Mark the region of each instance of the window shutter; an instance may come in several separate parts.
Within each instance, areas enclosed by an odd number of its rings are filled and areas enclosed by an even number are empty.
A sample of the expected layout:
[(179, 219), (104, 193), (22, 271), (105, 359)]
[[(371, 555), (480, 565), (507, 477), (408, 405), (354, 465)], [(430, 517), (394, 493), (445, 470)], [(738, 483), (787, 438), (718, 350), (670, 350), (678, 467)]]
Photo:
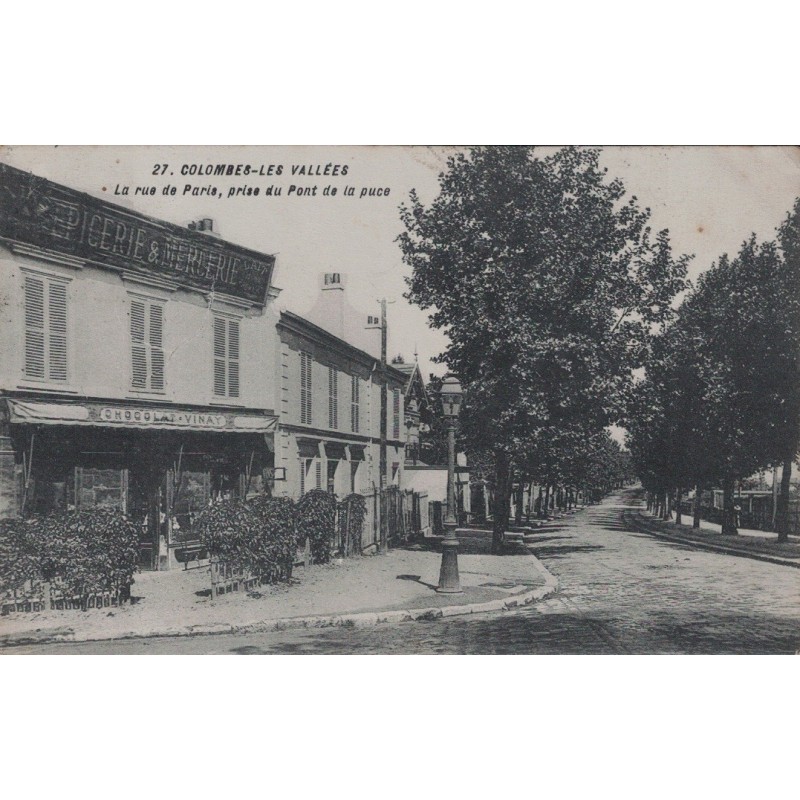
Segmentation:
[(355, 376), (351, 376), (351, 428), (352, 432), (359, 433), (359, 398), (360, 390), (358, 377), (354, 375)]
[(321, 490), (322, 486), (322, 478), (321, 461), (317, 460), (315, 463), (316, 481), (316, 488)]
[(336, 369), (333, 367), (329, 367), (329, 427), (333, 429), (338, 428), (338, 378)]
[(29, 276), (25, 276), (25, 373), (27, 377), (45, 379), (45, 330), (44, 307), (44, 284), (43, 280)]
[(306, 463), (306, 459), (300, 458), (300, 496), (302, 496), (305, 492)]
[(396, 389), (393, 392), (393, 438), (397, 441), (400, 437), (400, 391)]
[(226, 320), (219, 318), (214, 318), (213, 340), (214, 358), (214, 385), (213, 390), (215, 395), (220, 396), (224, 396), (226, 392)]
[(239, 322), (234, 320), (228, 320), (228, 392), (229, 396), (238, 398), (240, 393), (239, 368), (240, 344), (240, 335)]
[(301, 389), (300, 394), (300, 410), (301, 424), (311, 424), (312, 420), (312, 406), (311, 399), (312, 377), (312, 363), (310, 355), (302, 351), (300, 354)]
[(67, 381), (67, 305), (66, 284), (51, 282), (49, 286), (49, 379), (56, 381)]
[(131, 335), (132, 357), (132, 388), (137, 389), (147, 389), (147, 350), (145, 342), (145, 306), (142, 301), (131, 300)]
[(149, 338), (151, 362), (150, 383), (150, 388), (154, 390), (164, 390), (164, 363), (163, 340), (163, 307), (158, 304), (150, 304), (150, 319)]

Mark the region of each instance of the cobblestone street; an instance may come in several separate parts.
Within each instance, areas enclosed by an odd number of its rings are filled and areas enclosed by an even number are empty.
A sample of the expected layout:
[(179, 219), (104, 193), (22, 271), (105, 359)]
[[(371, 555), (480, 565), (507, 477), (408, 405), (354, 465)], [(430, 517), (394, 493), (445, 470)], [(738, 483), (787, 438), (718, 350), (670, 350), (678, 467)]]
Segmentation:
[(556, 529), (534, 536), (530, 549), (560, 581), (560, 592), (541, 603), (518, 611), (420, 623), (409, 623), (363, 628), (141, 640), (18, 648), (15, 652), (92, 653), (469, 653), (590, 654), (609, 653), (788, 654), (800, 650), (800, 571), (794, 568), (690, 548), (657, 539), (625, 528), (621, 514), (635, 502), (628, 494), (613, 497), (555, 525)]

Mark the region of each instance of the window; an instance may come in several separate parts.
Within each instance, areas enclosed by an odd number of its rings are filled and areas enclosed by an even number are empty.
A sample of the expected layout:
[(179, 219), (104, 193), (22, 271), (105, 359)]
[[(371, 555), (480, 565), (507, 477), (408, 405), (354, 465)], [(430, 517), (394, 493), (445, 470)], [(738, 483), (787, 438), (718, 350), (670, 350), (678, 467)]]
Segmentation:
[(301, 381), (300, 392), (300, 418), (301, 424), (311, 424), (312, 420), (312, 404), (311, 400), (312, 384), (312, 362), (310, 354), (301, 351), (300, 356)]
[(329, 428), (335, 429), (338, 428), (338, 375), (335, 367), (329, 367)]
[(24, 371), (27, 378), (52, 381), (67, 382), (67, 282), (31, 275), (25, 275), (25, 307), (24, 311), (25, 327)]
[(360, 413), (359, 409), (360, 397), (360, 386), (358, 377), (354, 375), (355, 376), (351, 376), (351, 431), (355, 433), (359, 433), (359, 421)]
[(142, 299), (131, 299), (130, 320), (132, 369), (131, 376), (131, 386), (134, 390), (151, 391), (164, 391), (164, 367), (163, 330), (164, 310), (162, 304)]
[(393, 389), (393, 415), (392, 438), (395, 440), (399, 440), (400, 436), (400, 389)]
[(238, 398), (240, 394), (240, 373), (239, 369), (240, 349), (240, 336), (239, 321), (222, 317), (215, 317), (213, 332), (214, 365), (213, 392), (215, 396)]

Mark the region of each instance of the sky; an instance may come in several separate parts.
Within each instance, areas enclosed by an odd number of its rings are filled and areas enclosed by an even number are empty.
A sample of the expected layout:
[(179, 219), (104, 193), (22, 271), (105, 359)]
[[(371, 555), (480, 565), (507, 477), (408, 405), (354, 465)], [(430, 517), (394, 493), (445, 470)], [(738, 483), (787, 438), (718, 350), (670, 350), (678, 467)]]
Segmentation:
[[(236, 147), (86, 146), (58, 147), (0, 147), (0, 161), (155, 217), (182, 225), (205, 216), (213, 218), (223, 239), (277, 256), (274, 284), (283, 290), (277, 304), (302, 315), (312, 309), (318, 294), (318, 275), (329, 270), (347, 274), (348, 301), (365, 315), (379, 313), (379, 298), (388, 300), (389, 356), (400, 354), (409, 362), (417, 352), (423, 374), (446, 372), (446, 366), (430, 362), (447, 345), (444, 335), (427, 327), (427, 314), (403, 300), (407, 271), (395, 240), (402, 228), (397, 209), (414, 187), (424, 202), (432, 200), (438, 192), (438, 177), (454, 147)], [(800, 192), (800, 147), (605, 147), (600, 160), (652, 214), (652, 229), (670, 228), (675, 252), (695, 254), (688, 273), (694, 278), (724, 252), (734, 253), (752, 231), (762, 238), (770, 238)], [(181, 175), (182, 169), (219, 163), (273, 166), (273, 175), (220, 177)], [(223, 197), (184, 195), (186, 184), (198, 190), (216, 184)], [(260, 196), (226, 196), (231, 187), (260, 188)], [(315, 196), (288, 194), (291, 185), (301, 188), (319, 187)], [(156, 196), (134, 194), (136, 186), (156, 188)], [(265, 196), (268, 186), (282, 187), (282, 196)], [(177, 186), (176, 196), (165, 196), (162, 192), (166, 185)], [(329, 164), (328, 176), (299, 174), (300, 170), (323, 172)], [(322, 194), (326, 186), (337, 188), (336, 196)], [(354, 196), (343, 196), (346, 185), (356, 190)], [(274, 174), (278, 164), (284, 168), (280, 177)], [(128, 185), (129, 195), (116, 194)]]

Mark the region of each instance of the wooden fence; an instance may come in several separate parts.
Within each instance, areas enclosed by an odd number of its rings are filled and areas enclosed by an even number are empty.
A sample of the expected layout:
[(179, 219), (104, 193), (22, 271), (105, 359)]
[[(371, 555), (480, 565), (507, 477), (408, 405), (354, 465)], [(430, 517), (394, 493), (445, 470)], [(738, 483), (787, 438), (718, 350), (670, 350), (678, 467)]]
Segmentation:
[[(366, 513), (361, 533), (360, 552), (394, 546), (411, 541), (415, 537), (423, 535), (430, 527), (428, 494), (402, 490), (398, 487), (389, 487), (382, 490), (377, 490), (365, 495)], [(343, 538), (341, 526), (337, 520), (337, 538), (334, 544), (334, 551), (341, 555), (360, 554), (353, 541), (349, 547)]]
[(38, 612), (50, 610), (81, 610), (119, 606), (130, 598), (130, 590), (123, 588), (100, 592), (91, 592), (80, 595), (68, 592), (64, 588), (58, 581), (46, 582), (27, 580), (21, 587), (4, 593), (0, 600), (0, 613), (5, 614), (16, 612)]
[[(774, 527), (772, 523), (772, 508), (749, 512), (744, 510), (739, 512), (738, 526), (744, 529), (757, 530), (768, 532), (774, 532)], [(789, 506), (789, 533), (793, 535), (800, 535), (800, 501), (790, 501)], [(718, 524), (722, 523), (723, 510), (706, 504), (701, 506), (700, 516), (703, 520)], [(681, 514), (691, 518), (694, 513), (694, 504), (690, 501), (682, 501), (681, 506)]]

